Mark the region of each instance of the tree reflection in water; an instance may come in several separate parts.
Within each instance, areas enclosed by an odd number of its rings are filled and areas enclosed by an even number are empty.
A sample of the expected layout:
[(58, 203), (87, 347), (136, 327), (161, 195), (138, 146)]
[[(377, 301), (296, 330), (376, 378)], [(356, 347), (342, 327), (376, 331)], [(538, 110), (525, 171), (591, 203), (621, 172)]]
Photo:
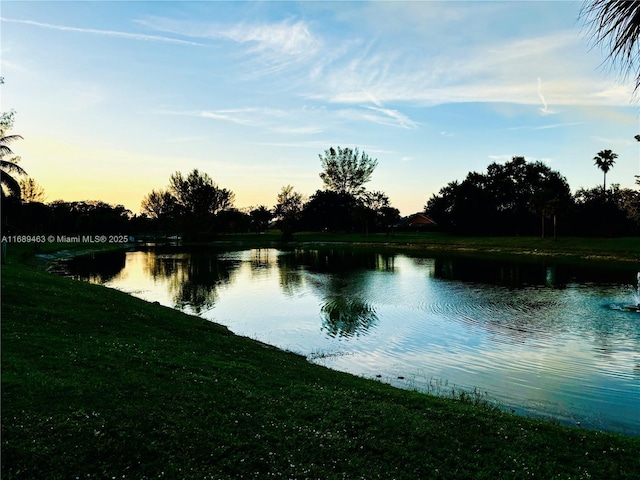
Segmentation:
[(102, 284), (116, 278), (125, 267), (126, 263), (126, 252), (124, 251), (102, 253), (85, 255), (68, 259), (61, 264), (56, 264), (50, 270), (57, 274), (59, 269), (64, 274), (70, 274), (75, 278), (93, 283)]
[(393, 272), (395, 268), (394, 255), (386, 255), (370, 251), (359, 251), (336, 248), (323, 248), (319, 249), (297, 249), (279, 257), (278, 262), (281, 289), (289, 296), (306, 286), (312, 286), (319, 294), (323, 301), (320, 313), (323, 328), (331, 338), (345, 338), (363, 335), (378, 323), (378, 316), (373, 305), (365, 299), (371, 287), (372, 272)]
[(221, 286), (230, 284), (232, 280), (232, 272), (238, 267), (239, 262), (228, 260), (220, 260), (218, 256), (208, 253), (158, 254), (150, 251), (145, 260), (145, 269), (154, 279), (163, 278), (168, 280), (169, 288), (174, 305), (181, 310), (188, 308), (197, 314), (212, 307), (217, 299), (217, 289)]
[(375, 309), (364, 300), (357, 298), (346, 298), (342, 296), (338, 296), (333, 298), (328, 299), (321, 309), (321, 314), (324, 328), (330, 337), (350, 337), (363, 335), (378, 322), (378, 318)]

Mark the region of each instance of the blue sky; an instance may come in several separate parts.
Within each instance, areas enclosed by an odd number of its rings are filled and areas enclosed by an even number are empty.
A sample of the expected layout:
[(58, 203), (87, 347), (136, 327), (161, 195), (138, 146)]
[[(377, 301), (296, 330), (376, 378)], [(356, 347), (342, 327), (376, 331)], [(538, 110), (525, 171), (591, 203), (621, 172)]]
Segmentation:
[(219, 186), (235, 191), (237, 208), (261, 205), (273, 206), (281, 187), (289, 184), (307, 196), (321, 188), (319, 155), (331, 146), (357, 147), (380, 161), (368, 189), (384, 191), (403, 215), (421, 210), (431, 195), (452, 180), (462, 180), (469, 171), (484, 171), (490, 162), (504, 162), (514, 155), (542, 161), (565, 176), (573, 190), (602, 184), (602, 175), (591, 160), (598, 151), (609, 148), (620, 155), (606, 182), (634, 188), (634, 175), (640, 174), (640, 144), (632, 138), (640, 132), (640, 104), (632, 101), (632, 82), (603, 64), (607, 53), (592, 46), (578, 16), (582, 2), (418, 2), (192, 2), (158, 1), (61, 2), (3, 1), (1, 5), (1, 110), (16, 109), (15, 131), (25, 138), (12, 146), (28, 173), (46, 189), (47, 201), (98, 199), (127, 206), (137, 214), (144, 194), (167, 185), (171, 173), (196, 168), (208, 173)]

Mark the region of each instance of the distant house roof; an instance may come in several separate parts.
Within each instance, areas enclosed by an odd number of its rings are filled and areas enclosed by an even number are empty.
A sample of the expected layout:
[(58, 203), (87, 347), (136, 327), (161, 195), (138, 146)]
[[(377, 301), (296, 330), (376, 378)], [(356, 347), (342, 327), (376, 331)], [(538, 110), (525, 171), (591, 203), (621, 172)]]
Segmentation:
[(413, 226), (417, 227), (430, 226), (435, 226), (438, 224), (423, 213), (416, 213), (404, 218), (400, 222), (395, 225), (396, 227)]

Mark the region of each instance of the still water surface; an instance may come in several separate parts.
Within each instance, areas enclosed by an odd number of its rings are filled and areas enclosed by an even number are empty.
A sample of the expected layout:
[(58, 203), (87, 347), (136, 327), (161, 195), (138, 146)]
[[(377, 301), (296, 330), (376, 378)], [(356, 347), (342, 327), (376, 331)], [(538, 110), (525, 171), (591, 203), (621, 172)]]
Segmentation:
[(78, 278), (101, 284), (226, 325), (234, 332), (305, 355), (309, 360), (331, 368), (385, 381), (397, 386), (446, 395), (453, 390), (475, 390), (508, 411), (586, 427), (640, 435), (640, 313), (623, 310), (623, 306), (640, 302), (635, 270), (549, 264), (475, 260), (451, 257), (429, 258), (325, 248), (289, 251), (258, 249), (236, 252), (158, 250), (121, 252), (74, 259), (65, 264), (66, 272)]

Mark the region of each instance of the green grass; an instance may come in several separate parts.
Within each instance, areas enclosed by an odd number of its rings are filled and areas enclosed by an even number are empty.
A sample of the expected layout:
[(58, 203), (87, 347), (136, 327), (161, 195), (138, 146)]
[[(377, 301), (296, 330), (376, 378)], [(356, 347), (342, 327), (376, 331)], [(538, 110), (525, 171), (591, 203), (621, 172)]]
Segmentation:
[(224, 327), (105, 288), (57, 277), (25, 263), (20, 255), (13, 255), (2, 269), (2, 479), (149, 478), (229, 479), (246, 478), (488, 479), (557, 478), (633, 479), (640, 475), (640, 438), (583, 430), (514, 416), (475, 402), (472, 398), (446, 399), (408, 391), (312, 365), (303, 358), (230, 333)]
[[(301, 232), (295, 234), (293, 245), (303, 243), (321, 244), (326, 243), (347, 243), (351, 246), (372, 246), (388, 248), (398, 251), (403, 249), (430, 252), (453, 252), (472, 254), (495, 255), (559, 256), (567, 258), (629, 262), (640, 262), (640, 237), (593, 238), (583, 237), (560, 237), (556, 240), (550, 238), (507, 236), (492, 237), (488, 236), (460, 236), (437, 232), (413, 233), (403, 232), (392, 235), (382, 234), (343, 234)], [(232, 245), (263, 246), (279, 245), (281, 235), (275, 230), (262, 235), (246, 234), (220, 235), (216, 243)]]

